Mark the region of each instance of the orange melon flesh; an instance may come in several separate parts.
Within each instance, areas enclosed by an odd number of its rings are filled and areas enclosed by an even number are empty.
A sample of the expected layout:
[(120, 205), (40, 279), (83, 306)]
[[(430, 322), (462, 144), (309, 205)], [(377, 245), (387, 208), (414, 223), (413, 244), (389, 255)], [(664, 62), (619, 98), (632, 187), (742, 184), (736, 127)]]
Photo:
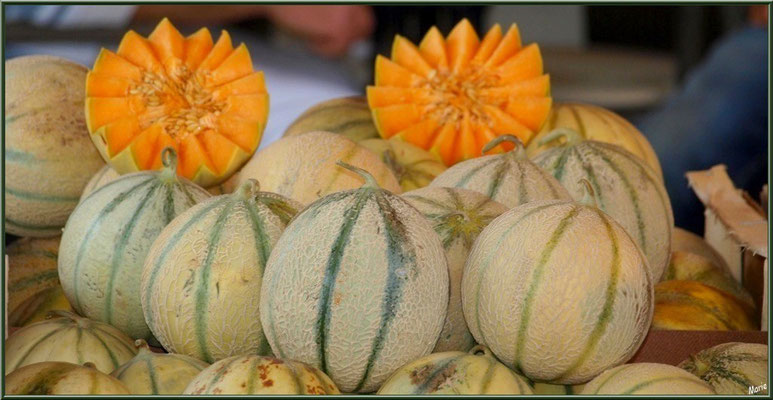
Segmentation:
[[(449, 166), (463, 160), (480, 156), (483, 146), (501, 134), (516, 134), (526, 145), (545, 122), (551, 107), (549, 76), (543, 73), (543, 65), (539, 48), (535, 43), (523, 47), (517, 27), (513, 24), (503, 36), (501, 26), (495, 25), (480, 39), (470, 22), (462, 19), (445, 38), (436, 28), (430, 29), (417, 47), (399, 34), (393, 44), (391, 58), (380, 56), (376, 57), (374, 83), (367, 88), (367, 98), (379, 134), (386, 139), (394, 136), (437, 154)], [(501, 152), (505, 146), (499, 146), (489, 153)]]
[(86, 81), (86, 121), (93, 141), (107, 162), (120, 174), (162, 167), (160, 155), (165, 146), (178, 150), (178, 173), (205, 187), (213, 186), (227, 179), (257, 151), (268, 117), (269, 101), (263, 73), (255, 70), (247, 47), (243, 43), (234, 49), (230, 36), (224, 30), (216, 43), (206, 27), (185, 38), (168, 19), (163, 19), (146, 39), (134, 31), (127, 32), (115, 53), (102, 48)]

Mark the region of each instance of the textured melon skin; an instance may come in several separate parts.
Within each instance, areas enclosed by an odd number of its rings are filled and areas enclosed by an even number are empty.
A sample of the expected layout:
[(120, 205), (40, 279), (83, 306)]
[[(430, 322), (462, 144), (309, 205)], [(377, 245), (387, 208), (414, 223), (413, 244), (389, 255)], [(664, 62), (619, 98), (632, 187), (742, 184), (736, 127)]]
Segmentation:
[(654, 283), (660, 281), (671, 254), (671, 241), (674, 223), (674, 218), (667, 192), (662, 182), (651, 168), (621, 147), (596, 141), (569, 142), (565, 145), (548, 150), (538, 155), (534, 161), (557, 179), (575, 199), (582, 199), (586, 191), (580, 179), (586, 179), (591, 183), (601, 209), (621, 224), (641, 248), (648, 259)]
[(652, 168), (661, 181), (663, 180), (661, 166), (656, 153), (646, 138), (636, 127), (616, 113), (594, 105), (578, 103), (562, 103), (554, 102), (549, 116), (539, 132), (528, 144), (527, 151), (530, 157), (534, 158), (540, 153), (559, 145), (561, 140), (555, 140), (544, 143), (539, 142), (556, 128), (567, 128), (575, 130), (586, 140), (594, 140), (621, 146), (635, 155)]
[(5, 341), (5, 370), (6, 374), (26, 365), (49, 361), (58, 361), (76, 363), (93, 362), (99, 371), (108, 374), (134, 356), (137, 352), (130, 338), (112, 326), (84, 318), (68, 312), (57, 311), (59, 317), (49, 319), (29, 325), (15, 332)]
[(655, 306), (651, 329), (670, 330), (758, 330), (757, 322), (748, 315), (743, 303), (731, 294), (696, 281), (682, 280), (672, 280), (658, 283), (655, 287)]
[(650, 394), (655, 395), (695, 395), (716, 394), (714, 390), (707, 384), (684, 370), (671, 365), (652, 363), (635, 363), (623, 365), (607, 370), (586, 384), (582, 395), (606, 394), (629, 395), (633, 394), (640, 395)]
[(514, 150), (501, 154), (487, 155), (458, 163), (439, 175), (431, 182), (430, 186), (462, 188), (477, 191), (510, 208), (532, 201), (543, 200), (570, 200), (571, 196), (561, 184), (548, 173), (544, 171), (527, 158), (523, 148), (519, 147)]
[(197, 374), (210, 365), (193, 357), (177, 354), (156, 353), (150, 350), (147, 344), (141, 339), (134, 342), (138, 348), (138, 354), (133, 358), (111, 373), (112, 376), (122, 382), (132, 394), (181, 394)]
[(69, 301), (79, 314), (114, 325), (132, 338), (154, 340), (144, 318), (140, 301), (140, 279), (145, 258), (153, 242), (165, 226), (185, 210), (210, 196), (205, 190), (183, 178), (179, 178), (169, 168), (161, 171), (147, 171), (125, 175), (93, 192), (79, 204), (66, 225), (62, 238), (58, 263), (60, 281)]
[(694, 280), (723, 291), (734, 296), (744, 307), (748, 314), (752, 317), (756, 316), (756, 305), (752, 296), (740, 283), (733, 278), (730, 272), (702, 256), (684, 251), (673, 251), (669, 264), (664, 274), (662, 281), (673, 280)]
[(87, 132), (83, 113), (84, 95), (83, 87), (87, 71), (85, 67), (58, 57), (35, 55), (14, 58), (5, 62), (5, 119), (4, 123), (5, 149), (5, 213), (6, 231), (14, 235), (30, 237), (47, 237), (59, 235), (68, 217), (78, 202), (79, 195), (91, 176), (105, 164), (91, 141)]
[[(694, 354), (688, 359), (679, 364), (679, 367), (695, 375), (711, 385), (718, 394), (738, 394), (749, 395), (749, 387), (767, 385), (768, 357), (768, 346), (763, 344), (731, 342), (718, 345)], [(763, 389), (758, 394), (768, 394), (768, 389)]]
[[(117, 179), (122, 176), (108, 165), (106, 165), (93, 176), (84, 189), (79, 202), (86, 198), (90, 194), (97, 189)], [(214, 195), (228, 194), (234, 191), (236, 183), (236, 173), (229, 178), (229, 179), (222, 183), (205, 189), (211, 194)]]
[(596, 208), (571, 202), (537, 201), (510, 210), (491, 222), (478, 237), (468, 258), (462, 278), (462, 297), (465, 319), (476, 341), (489, 347), (499, 360), (533, 381), (564, 384), (584, 383), (606, 369), (627, 361), (640, 346), (650, 325), (653, 309), (653, 287), (647, 268), (647, 262), (637, 246), (616, 222)]
[(435, 155), (409, 143), (399, 140), (368, 139), (359, 142), (360, 145), (374, 152), (390, 169), (398, 180), (403, 191), (409, 191), (427, 186), (436, 176), (446, 170), (445, 164)]
[(57, 309), (73, 311), (64, 294), (59, 279), (57, 269), (57, 258), (61, 236), (53, 238), (23, 238), (12, 243), (6, 249), (9, 263), (7, 280), (8, 301), (7, 305), (8, 315), (8, 325), (13, 326), (23, 326), (44, 320), (49, 311)]
[(499, 362), (487, 348), (481, 346), (473, 349), (469, 353), (456, 351), (434, 353), (414, 361), (402, 367), (389, 377), (379, 390), (378, 394), (387, 395), (420, 395), (429, 394), (462, 395), (485, 394), (489, 395), (500, 394), (516, 395), (533, 393), (525, 379), (515, 373)]
[(583, 390), (586, 384), (568, 385), (558, 385), (536, 382), (531, 385), (534, 394), (543, 395), (569, 395), (580, 394)]
[(701, 237), (693, 233), (675, 226), (673, 231), (672, 244), (672, 251), (675, 252), (680, 251), (698, 255), (707, 259), (729, 273), (729, 268), (726, 262), (718, 252)]
[(374, 392), (392, 372), (407, 362), (430, 353), (438, 339), (447, 310), (449, 291), (448, 269), (442, 244), (429, 223), (418, 211), (398, 196), (369, 184), (359, 189), (331, 194), (311, 204), (295, 217), (275, 247), (267, 264), (261, 296), (261, 319), (273, 352), (281, 358), (303, 360), (328, 374), (343, 392)]
[(127, 395), (131, 393), (120, 381), (93, 368), (65, 362), (42, 362), (23, 367), (7, 375), (5, 379), (5, 395), (83, 395), (87, 394), (106, 395)]
[(210, 395), (247, 394), (269, 395), (274, 394), (341, 394), (331, 379), (321, 371), (304, 363), (300, 362), (254, 355), (235, 356), (221, 360), (202, 371), (185, 389), (184, 394), (206, 394)]
[(342, 168), (336, 165), (337, 160), (345, 162), (368, 171), (384, 189), (398, 194), (402, 192), (399, 182), (386, 165), (372, 152), (341, 135), (325, 132), (311, 132), (302, 135), (283, 138), (260, 150), (240, 171), (238, 181), (239, 185), (251, 178), (259, 181), (262, 189), (288, 197), (305, 205), (333, 192), (357, 188), (363, 184), (363, 179), (355, 173)]
[(284, 137), (297, 135), (315, 131), (325, 131), (340, 134), (356, 142), (368, 139), (381, 138), (373, 122), (370, 109), (365, 98), (361, 96), (346, 97), (328, 100), (317, 104), (310, 108), (293, 121), (283, 134)]
[(450, 294), (448, 310), (442, 331), (433, 352), (458, 351), (466, 352), (474, 346), (475, 341), (466, 324), (462, 310), (461, 285), (463, 269), (472, 246), (479, 233), (494, 219), (506, 211), (507, 207), (490, 199), (484, 195), (470, 190), (454, 188), (428, 187), (404, 193), (402, 197), (429, 219), (442, 241), (446, 254), (450, 280)]
[(295, 202), (272, 193), (262, 192), (254, 193), (249, 182), (233, 194), (214, 197), (183, 213), (163, 230), (148, 253), (142, 273), (141, 298), (145, 319), (154, 335), (166, 349), (172, 352), (191, 356), (209, 362), (240, 354), (270, 354), (270, 349), (261, 325), (259, 302), (264, 269), (268, 257), (287, 224), (301, 206)]

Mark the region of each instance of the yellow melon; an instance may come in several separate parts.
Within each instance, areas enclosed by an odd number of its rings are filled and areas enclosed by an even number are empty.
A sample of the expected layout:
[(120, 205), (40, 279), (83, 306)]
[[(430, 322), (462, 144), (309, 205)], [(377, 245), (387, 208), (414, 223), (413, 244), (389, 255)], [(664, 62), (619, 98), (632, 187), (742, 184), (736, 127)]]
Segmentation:
[(359, 142), (360, 145), (376, 153), (390, 169), (398, 180), (403, 191), (409, 191), (427, 186), (436, 176), (446, 170), (446, 166), (441, 162), (437, 156), (407, 142), (397, 140), (367, 139)]
[(343, 135), (357, 142), (367, 139), (380, 137), (374, 124), (368, 103), (364, 97), (343, 97), (324, 101), (313, 106), (297, 117), (285, 131), (282, 136), (292, 136), (315, 131), (326, 131)]
[(680, 280), (671, 280), (658, 283), (655, 287), (655, 306), (651, 329), (672, 330), (754, 330), (758, 329), (757, 320), (750, 317), (741, 302), (735, 296), (715, 288), (696, 281)]
[(671, 365), (654, 363), (634, 363), (619, 366), (608, 370), (601, 374), (585, 385), (582, 395), (698, 395), (716, 394), (712, 387), (693, 375), (684, 370)]
[(151, 351), (144, 339), (139, 339), (134, 343), (139, 350), (136, 356), (112, 372), (111, 375), (123, 383), (132, 394), (146, 395), (151, 394), (181, 394), (189, 383), (204, 369), (210, 365), (195, 358), (183, 355), (170, 353), (158, 353)]
[(64, 362), (40, 362), (23, 367), (5, 376), (5, 395), (126, 395), (130, 394), (127, 388), (118, 380), (95, 369), (93, 363), (85, 363), (83, 366)]

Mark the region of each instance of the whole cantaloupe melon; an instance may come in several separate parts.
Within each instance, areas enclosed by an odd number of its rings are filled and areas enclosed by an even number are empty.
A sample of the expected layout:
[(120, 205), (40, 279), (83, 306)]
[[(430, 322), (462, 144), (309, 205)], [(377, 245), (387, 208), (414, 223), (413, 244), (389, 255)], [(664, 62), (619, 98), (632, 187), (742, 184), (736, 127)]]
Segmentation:
[(148, 252), (142, 273), (140, 293), (145, 320), (153, 333), (165, 349), (209, 362), (241, 354), (271, 354), (260, 319), (260, 295), (266, 261), (287, 224), (301, 206), (285, 197), (266, 192), (258, 192), (258, 184), (252, 180), (246, 182), (230, 195), (216, 196), (193, 207), (178, 217), (162, 231)]
[(357, 174), (339, 167), (334, 163), (342, 161), (364, 169), (374, 176), (379, 185), (385, 189), (398, 194), (402, 192), (399, 182), (387, 165), (382, 162), (376, 154), (341, 135), (319, 131), (283, 138), (260, 150), (239, 172), (238, 185), (249, 179), (259, 180), (262, 189), (288, 197), (305, 205), (333, 192), (356, 188), (363, 182)]
[(43, 320), (50, 310), (57, 310), (73, 311), (66, 298), (59, 280), (57, 269), (57, 259), (61, 236), (52, 238), (22, 238), (9, 245), (6, 249), (8, 260), (7, 291), (8, 295), (7, 308), (8, 314), (7, 321), (10, 326), (22, 326)]
[(292, 122), (282, 136), (294, 136), (305, 133), (317, 131), (325, 131), (340, 134), (356, 142), (367, 139), (381, 138), (373, 122), (370, 109), (365, 98), (353, 96), (331, 99), (319, 103), (308, 109)]
[(428, 220), (401, 197), (379, 187), (374, 178), (361, 169), (343, 164), (365, 177), (367, 182), (362, 188), (330, 194), (311, 204), (295, 217), (274, 247), (266, 267), (261, 295), (261, 321), (274, 354), (281, 358), (302, 360), (326, 372), (343, 392), (373, 392), (401, 365), (430, 353), (438, 340), (448, 306), (449, 278), (443, 246)]
[(195, 358), (183, 355), (170, 353), (157, 353), (152, 351), (142, 338), (135, 341), (138, 352), (136, 356), (112, 372), (111, 375), (123, 383), (132, 394), (146, 395), (151, 394), (182, 394), (187, 385), (204, 369), (210, 365)]
[[(679, 364), (680, 367), (700, 378), (714, 388), (718, 394), (738, 395), (759, 394), (764, 395), (768, 393), (767, 385), (768, 367), (768, 345), (752, 343), (731, 342), (718, 345), (701, 351), (692, 355), (686, 360)], [(750, 393), (751, 388), (760, 388), (756, 392)]]
[(569, 201), (536, 201), (514, 208), (498, 217), (485, 228), (476, 241), (465, 266), (462, 284), (463, 311), (468, 325), (477, 342), (489, 346), (499, 360), (530, 379), (547, 383), (570, 384), (583, 383), (605, 370), (628, 360), (643, 342), (649, 328), (653, 310), (653, 287), (645, 257), (619, 224), (597, 208)]
[(112, 326), (63, 311), (53, 311), (50, 318), (27, 326), (14, 332), (5, 342), (5, 374), (30, 364), (51, 361), (58, 361), (75, 363), (92, 362), (98, 370), (107, 374), (134, 356), (137, 352), (130, 338)]
[(18, 236), (43, 237), (59, 235), (68, 217), (77, 204), (81, 193), (91, 176), (105, 164), (88, 135), (83, 112), (85, 79), (88, 71), (86, 67), (58, 57), (38, 55), (13, 58), (5, 62), (5, 118), (4, 122), (5, 150), (5, 219), (7, 232)]
[(503, 153), (487, 155), (458, 163), (439, 175), (431, 182), (430, 186), (443, 187), (454, 187), (477, 191), (510, 208), (532, 201), (541, 200), (570, 200), (571, 196), (567, 191), (558, 181), (527, 158), (526, 153), (520, 140), (511, 135), (502, 135), (492, 140), (483, 149), (484, 153), (500, 148), (500, 143), (515, 144), (515, 149)]
[(339, 390), (327, 375), (315, 368), (302, 362), (278, 359), (273, 357), (254, 355), (243, 355), (230, 357), (216, 362), (196, 376), (186, 388), (183, 394), (226, 395), (262, 395), (293, 394), (297, 395), (306, 394), (320, 395), (327, 394), (340, 394)]
[(475, 240), (483, 229), (494, 219), (506, 211), (507, 207), (490, 199), (484, 195), (470, 190), (456, 188), (436, 187), (428, 187), (404, 193), (402, 197), (415, 207), (429, 220), (440, 237), (444, 247), (448, 264), (451, 288), (449, 306), (441, 335), (433, 352), (458, 351), (466, 352), (475, 345), (475, 341), (467, 327), (462, 310), (461, 287), (462, 275), (465, 263)]
[(622, 365), (608, 370), (599, 375), (585, 385), (582, 395), (656, 395), (699, 395), (716, 394), (712, 387), (690, 373), (672, 365), (653, 363), (635, 363)]
[(520, 394), (533, 394), (526, 380), (501, 364), (485, 346), (476, 346), (468, 352), (453, 351), (434, 353), (414, 361), (402, 367), (391, 376), (380, 388), (378, 394), (387, 395), (423, 395), (430, 394), (461, 395), (484, 394), (488, 395), (499, 394), (515, 395)]
[(668, 194), (661, 180), (653, 170), (636, 156), (619, 146), (592, 140), (581, 140), (581, 136), (576, 132), (568, 129), (559, 129), (544, 137), (548, 141), (555, 138), (564, 138), (566, 143), (542, 152), (533, 161), (554, 176), (568, 191), (577, 200), (581, 199), (585, 193), (581, 179), (588, 180), (592, 185), (600, 209), (618, 222), (640, 247), (648, 259), (653, 282), (657, 283), (661, 278), (670, 258), (674, 218)]
[(92, 363), (81, 365), (65, 362), (41, 362), (25, 366), (7, 375), (5, 379), (5, 395), (12, 395), (126, 395), (130, 394), (127, 388), (118, 380), (106, 374), (95, 369)]
[(79, 314), (113, 325), (133, 338), (153, 339), (144, 317), (140, 300), (140, 279), (145, 258), (153, 242), (167, 224), (184, 211), (210, 196), (205, 190), (187, 179), (178, 176), (176, 172), (177, 161), (174, 151), (169, 148), (163, 154), (165, 168), (160, 171), (146, 171), (125, 175), (93, 192), (81, 202), (69, 218), (62, 237), (58, 262), (59, 277), (68, 300)]

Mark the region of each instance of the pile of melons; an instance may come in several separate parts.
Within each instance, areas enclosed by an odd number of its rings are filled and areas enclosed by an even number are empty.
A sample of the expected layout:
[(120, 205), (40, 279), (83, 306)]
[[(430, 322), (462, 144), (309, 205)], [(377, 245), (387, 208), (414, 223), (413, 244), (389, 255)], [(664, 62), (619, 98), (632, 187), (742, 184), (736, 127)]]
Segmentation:
[(553, 104), (537, 44), (523, 46), (515, 24), (504, 32), (497, 24), (481, 39), (465, 19), (445, 36), (433, 27), (418, 46), (398, 35), (390, 58), (379, 56), (366, 98), (335, 99), (310, 108), (287, 129), (284, 137), (256, 152), (268, 118), (269, 100), (262, 72), (255, 72), (246, 46), (235, 46), (225, 30), (216, 41), (205, 27), (186, 38), (165, 18), (147, 38), (128, 31), (115, 52), (103, 48), (91, 70), (54, 56), (24, 56), (6, 61), (6, 230), (22, 238), (9, 245), (8, 322), (15, 328), (5, 342), (6, 394), (326, 394), (349, 393), (414, 394), (644, 393), (673, 394), (747, 393), (747, 387), (766, 384), (767, 345), (730, 343), (702, 351), (679, 366), (628, 363), (651, 329), (757, 329), (756, 306), (747, 292), (729, 275), (723, 259), (700, 238), (675, 228), (657, 157), (643, 135), (619, 115), (587, 104)]

